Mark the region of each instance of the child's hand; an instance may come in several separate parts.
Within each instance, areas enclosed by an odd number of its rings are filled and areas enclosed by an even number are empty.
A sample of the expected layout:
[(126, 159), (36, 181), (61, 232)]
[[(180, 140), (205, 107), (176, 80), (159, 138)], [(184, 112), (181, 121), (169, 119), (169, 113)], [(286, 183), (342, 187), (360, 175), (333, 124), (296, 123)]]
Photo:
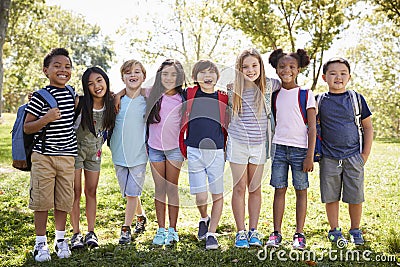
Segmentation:
[(365, 165), (368, 159), (368, 157), (369, 155), (364, 154), (366, 153), (362, 153), (360, 154), (363, 160), (364, 164)]
[(116, 114), (118, 114), (120, 110), (121, 99), (119, 95), (117, 93), (114, 97), (114, 109)]
[(233, 83), (228, 83), (226, 86), (226, 87), (228, 91), (232, 91), (233, 89)]
[(313, 170), (313, 158), (311, 157), (306, 157), (304, 161), (303, 162), (303, 172), (312, 172)]
[(33, 95), (33, 92), (30, 92), (28, 95), (28, 101), (30, 101)]
[(53, 108), (49, 110), (44, 116), (44, 117), (47, 122), (48, 123), (52, 122), (61, 118), (61, 113), (59, 109), (60, 108)]

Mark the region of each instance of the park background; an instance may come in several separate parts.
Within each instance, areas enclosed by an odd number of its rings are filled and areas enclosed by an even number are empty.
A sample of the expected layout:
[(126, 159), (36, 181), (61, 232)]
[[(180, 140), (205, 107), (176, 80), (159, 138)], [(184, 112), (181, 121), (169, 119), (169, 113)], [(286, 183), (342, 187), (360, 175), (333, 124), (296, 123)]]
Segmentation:
[[(124, 60), (134, 58), (144, 62), (148, 72), (147, 85), (151, 85), (157, 67), (165, 58), (172, 57), (181, 60), (189, 77), (192, 65), (199, 59), (210, 58), (218, 64), (223, 74), (218, 86), (222, 88), (231, 80), (236, 56), (243, 48), (255, 47), (263, 53), (268, 77), (277, 77), (268, 63), (268, 55), (273, 49), (282, 48), (289, 52), (303, 47), (311, 56), (311, 63), (299, 78), (299, 83), (318, 92), (326, 91), (326, 85), (320, 80), (322, 63), (333, 56), (344, 56), (351, 62), (352, 78), (349, 87), (364, 95), (372, 111), (375, 136), (372, 153), (366, 166), (366, 199), (362, 223), (362, 228), (368, 243), (360, 250), (372, 252), (372, 259), (387, 259), (386, 263), (362, 260), (330, 260), (324, 252), (333, 248), (325, 238), (328, 227), (323, 206), (320, 202), (318, 182), (318, 164), (310, 177), (309, 207), (305, 231), (308, 237), (309, 249), (325, 255), (322, 260), (282, 262), (275, 257), (271, 260), (261, 261), (257, 256), (258, 250), (237, 250), (233, 246), (235, 228), (230, 207), (231, 179), (228, 163), (226, 167), (226, 189), (224, 214), (219, 228), (221, 247), (219, 251), (205, 252), (204, 244), (195, 240), (198, 214), (188, 190), (187, 174), (184, 167), (180, 178), (181, 208), (178, 228), (182, 242), (170, 249), (158, 249), (151, 246), (151, 240), (156, 230), (151, 175), (148, 171), (143, 203), (150, 220), (147, 231), (130, 246), (122, 247), (117, 245), (119, 229), (123, 219), (124, 201), (120, 196), (109, 152), (106, 146), (98, 193), (99, 204), (96, 231), (100, 240), (100, 249), (74, 254), (69, 260), (58, 260), (54, 255), (52, 262), (42, 266), (201, 266), (252, 266), (256, 265), (283, 266), (313, 265), (322, 266), (394, 266), (400, 255), (399, 219), (400, 215), (399, 177), (400, 93), (400, 1), (367, 0), (363, 1), (322, 1), (300, 0), (287, 1), (165, 0), (131, 1), (115, 0), (111, 3), (98, 1), (16, 0), (1, 0), (0, 5), (0, 173), (0, 266), (35, 266), (30, 254), (34, 241), (33, 213), (27, 208), (29, 175), (11, 168), (11, 129), (17, 107), (26, 101), (27, 93), (46, 85), (47, 81), (41, 71), (43, 57), (52, 47), (66, 47), (71, 53), (74, 66), (73, 77), (69, 83), (81, 92), (80, 76), (88, 66), (99, 65), (109, 73), (113, 92), (122, 89), (118, 68)], [(267, 236), (272, 229), (272, 203), (273, 191), (269, 184), (269, 168), (265, 169), (263, 184), (263, 204), (259, 230)], [(290, 252), (290, 243), (294, 227), (294, 190), (288, 190), (283, 232), (285, 241), (284, 251)], [(349, 224), (346, 207), (342, 204), (340, 221), (346, 232)], [(48, 227), (50, 241), (54, 233), (54, 225), (50, 216)], [(357, 251), (361, 248), (350, 247), (344, 250)]]

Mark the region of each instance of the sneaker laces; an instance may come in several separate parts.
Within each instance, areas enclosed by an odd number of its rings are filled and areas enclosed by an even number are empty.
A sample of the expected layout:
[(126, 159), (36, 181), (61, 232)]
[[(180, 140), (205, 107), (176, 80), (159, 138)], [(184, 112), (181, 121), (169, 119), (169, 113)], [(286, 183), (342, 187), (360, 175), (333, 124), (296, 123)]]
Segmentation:
[(257, 230), (250, 230), (252, 231), (248, 231), (250, 232), (249, 239), (254, 238), (260, 239), (260, 235)]
[(238, 240), (247, 240), (247, 236), (245, 231), (243, 230), (244, 231), (239, 231), (236, 238)]

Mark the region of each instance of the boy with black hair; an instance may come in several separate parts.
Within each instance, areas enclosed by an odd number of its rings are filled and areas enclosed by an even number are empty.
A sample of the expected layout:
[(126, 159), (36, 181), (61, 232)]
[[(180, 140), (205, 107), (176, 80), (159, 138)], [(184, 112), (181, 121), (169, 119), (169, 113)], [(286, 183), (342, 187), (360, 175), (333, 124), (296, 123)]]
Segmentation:
[[(45, 87), (58, 103), (58, 107), (52, 109), (38, 94), (34, 93), (26, 109), (27, 114), (24, 125), (24, 132), (28, 134), (35, 133), (35, 139), (39, 138), (32, 152), (32, 165), (30, 183), (30, 195), (29, 208), (34, 210), (34, 216), (36, 239), (34, 250), (34, 259), (39, 262), (52, 260), (50, 254), (47, 243), (46, 230), (48, 211), (54, 207), (55, 229), (55, 250), (59, 258), (68, 258), (71, 254), (67, 241), (64, 237), (67, 214), (72, 210), (74, 193), (73, 189), (75, 156), (77, 156), (77, 143), (73, 124), (74, 116), (75, 98), (66, 87), (67, 82), (71, 79), (72, 63), (68, 51), (63, 48), (55, 48), (44, 58), (43, 67), (43, 72), (49, 80), (49, 85)], [(40, 133), (45, 130), (45, 138), (40, 138)]]
[[(349, 62), (342, 58), (333, 58), (324, 63), (322, 79), (328, 84), (329, 91), (320, 97), (318, 108), (320, 120), (322, 140), (322, 152), (323, 156), (320, 162), (320, 181), (321, 199), (326, 205), (326, 212), (331, 229), (328, 234), (330, 242), (347, 242), (343, 236), (338, 220), (339, 214), (339, 201), (342, 195), (342, 201), (348, 203), (351, 225), (349, 233), (351, 241), (356, 245), (363, 245), (364, 241), (361, 230), (359, 229), (362, 212), (362, 203), (364, 199), (364, 166), (370, 153), (373, 139), (373, 129), (371, 119), (371, 113), (363, 96), (345, 88), (351, 77)], [(355, 122), (358, 120), (355, 107), (360, 107), (360, 122)], [(340, 138), (337, 134), (342, 133)]]

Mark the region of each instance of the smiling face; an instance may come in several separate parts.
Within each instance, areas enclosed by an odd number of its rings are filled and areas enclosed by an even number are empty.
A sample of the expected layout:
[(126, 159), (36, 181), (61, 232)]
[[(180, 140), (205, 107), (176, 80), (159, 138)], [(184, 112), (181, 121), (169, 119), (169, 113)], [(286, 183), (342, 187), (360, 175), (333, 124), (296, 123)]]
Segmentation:
[(206, 68), (208, 69), (200, 70), (198, 73), (196, 78), (195, 79), (199, 84), (202, 90), (209, 93), (214, 92), (214, 88), (216, 83), (217, 83), (218, 77), (218, 75), (215, 69), (213, 68)]
[(131, 69), (128, 70), (123, 73), (122, 80), (126, 86), (127, 91), (128, 90), (136, 90), (140, 88), (145, 79), (145, 77), (141, 67), (139, 64), (134, 64)]
[(101, 74), (93, 72), (89, 75), (88, 84), (88, 88), (90, 93), (93, 97), (94, 98), (103, 98), (106, 93), (107, 89), (107, 85), (106, 82)]
[(161, 70), (161, 82), (163, 86), (165, 89), (165, 93), (175, 93), (176, 83), (178, 74), (176, 69), (175, 66), (167, 66)]
[(276, 69), (276, 72), (282, 82), (282, 86), (287, 89), (291, 89), (297, 87), (296, 82), (296, 78), (299, 73), (300, 69), (298, 65), (297, 59), (293, 57), (286, 55), (279, 59)]
[(71, 76), (72, 66), (70, 61), (68, 57), (61, 55), (57, 55), (52, 58), (48, 67), (43, 67), (43, 71), (48, 78), (50, 82), (50, 85), (60, 88), (66, 87), (65, 86), (65, 84), (70, 80)]
[(260, 64), (258, 59), (254, 56), (248, 56), (243, 59), (242, 70), (241, 70), (243, 73), (245, 77), (246, 81), (255, 82), (260, 76)]
[(335, 93), (342, 93), (346, 91), (346, 86), (349, 81), (351, 77), (348, 67), (343, 63), (338, 62), (336, 63), (330, 63), (327, 69), (326, 74), (323, 74), (322, 77), (325, 82), (327, 82), (329, 89), (330, 92)]

